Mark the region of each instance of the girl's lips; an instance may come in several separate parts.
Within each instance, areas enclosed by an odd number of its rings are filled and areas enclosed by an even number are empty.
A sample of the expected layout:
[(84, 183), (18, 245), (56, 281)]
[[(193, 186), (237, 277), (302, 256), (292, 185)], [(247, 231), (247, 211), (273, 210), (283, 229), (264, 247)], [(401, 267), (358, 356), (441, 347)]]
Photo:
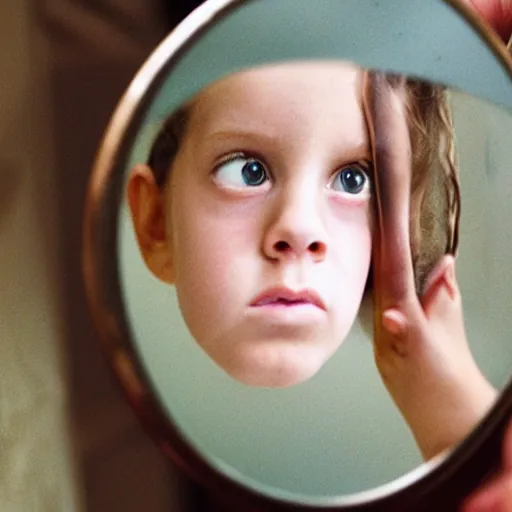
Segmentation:
[(273, 288), (265, 291), (252, 300), (250, 304), (251, 307), (276, 306), (280, 305), (285, 306), (303, 305), (308, 304), (315, 306), (320, 309), (326, 310), (324, 302), (316, 291), (309, 289), (295, 291), (288, 288), (280, 287), (278, 288)]

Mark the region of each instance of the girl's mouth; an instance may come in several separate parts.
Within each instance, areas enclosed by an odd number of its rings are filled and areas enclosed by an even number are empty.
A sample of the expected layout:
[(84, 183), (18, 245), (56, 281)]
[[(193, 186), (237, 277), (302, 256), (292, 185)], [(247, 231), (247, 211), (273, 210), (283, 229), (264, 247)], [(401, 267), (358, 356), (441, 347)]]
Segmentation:
[(273, 306), (276, 307), (289, 307), (311, 305), (323, 310), (326, 309), (322, 299), (316, 291), (309, 289), (295, 291), (288, 288), (280, 287), (267, 290), (260, 294), (251, 301), (250, 306), (255, 307)]

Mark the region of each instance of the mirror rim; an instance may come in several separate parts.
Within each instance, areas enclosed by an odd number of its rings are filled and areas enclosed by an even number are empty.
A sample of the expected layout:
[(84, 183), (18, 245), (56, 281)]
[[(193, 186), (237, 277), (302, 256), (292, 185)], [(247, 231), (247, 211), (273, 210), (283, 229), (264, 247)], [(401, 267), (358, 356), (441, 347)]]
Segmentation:
[[(145, 429), (164, 453), (190, 476), (211, 490), (242, 504), (249, 504), (267, 510), (282, 510), (291, 509), (305, 511), (322, 509), (347, 511), (402, 510), (430, 510), (436, 506), (446, 510), (450, 503), (453, 507), (499, 464), (502, 437), (512, 409), (512, 385), (510, 381), (489, 413), (466, 439), (449, 453), (440, 456), (388, 484), (353, 495), (335, 497), (323, 506), (284, 501), (255, 491), (232, 479), (213, 467), (187, 441), (164, 409), (138, 357), (122, 297), (121, 280), (117, 256), (117, 234), (119, 207), (124, 191), (122, 182), (125, 160), (147, 108), (163, 82), (186, 52), (218, 21), (233, 11), (255, 0), (211, 0), (203, 4), (177, 26), (155, 50), (138, 72), (118, 104), (104, 135), (91, 175), (85, 206), (83, 241), (83, 273), (89, 305), (105, 356), (129, 402)], [(511, 61), (497, 35), (460, 0), (440, 0), (455, 9), (471, 25), (506, 68), (512, 80)]]

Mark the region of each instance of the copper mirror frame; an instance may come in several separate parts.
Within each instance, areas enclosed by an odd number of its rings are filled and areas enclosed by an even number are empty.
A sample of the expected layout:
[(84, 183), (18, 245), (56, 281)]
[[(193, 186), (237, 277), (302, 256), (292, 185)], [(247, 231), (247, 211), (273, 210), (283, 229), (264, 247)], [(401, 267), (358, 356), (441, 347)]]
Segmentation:
[[(138, 357), (122, 296), (120, 270), (117, 257), (119, 209), (124, 192), (124, 171), (127, 159), (147, 109), (162, 84), (186, 52), (217, 22), (239, 8), (256, 0), (215, 0), (205, 3), (171, 33), (142, 67), (122, 99), (108, 126), (93, 170), (87, 199), (84, 229), (83, 263), (86, 288), (95, 324), (101, 338), (105, 355), (132, 407), (144, 426), (164, 453), (186, 472), (200, 483), (238, 503), (258, 509), (311, 511), (316, 510), (371, 511), (434, 510), (456, 510), (462, 499), (499, 466), (502, 437), (512, 411), (512, 382), (508, 384), (491, 411), (471, 434), (449, 454), (424, 465), (394, 482), (377, 489), (359, 493), (356, 498), (340, 496), (322, 505), (285, 502), (258, 493), (218, 472), (190, 445), (164, 410)], [(512, 80), (512, 62), (495, 34), (478, 18), (457, 0), (443, 1), (456, 10), (487, 44)]]

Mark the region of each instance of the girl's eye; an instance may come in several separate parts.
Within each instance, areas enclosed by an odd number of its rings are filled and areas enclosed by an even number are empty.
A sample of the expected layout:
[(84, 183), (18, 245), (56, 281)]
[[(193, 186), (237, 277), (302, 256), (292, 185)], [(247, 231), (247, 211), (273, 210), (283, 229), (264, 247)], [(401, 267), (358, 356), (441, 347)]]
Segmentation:
[(335, 176), (330, 187), (334, 190), (354, 195), (358, 195), (369, 192), (370, 181), (367, 173), (360, 164), (351, 164), (341, 169)]
[(222, 185), (229, 187), (234, 187), (238, 188), (245, 187), (257, 187), (268, 181), (268, 172), (263, 163), (255, 159), (244, 156), (237, 156), (217, 166), (215, 173), (215, 180)]

